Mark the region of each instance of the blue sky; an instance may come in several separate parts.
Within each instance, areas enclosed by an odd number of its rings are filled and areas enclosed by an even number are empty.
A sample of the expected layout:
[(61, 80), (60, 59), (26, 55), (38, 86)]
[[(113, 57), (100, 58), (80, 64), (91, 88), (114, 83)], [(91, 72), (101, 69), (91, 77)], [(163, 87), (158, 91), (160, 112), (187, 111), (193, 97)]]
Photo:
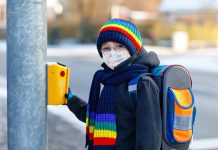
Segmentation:
[(163, 0), (161, 6), (160, 5), (160, 10), (165, 11), (191, 11), (200, 9), (205, 7), (210, 8), (217, 8), (218, 10), (218, 0)]

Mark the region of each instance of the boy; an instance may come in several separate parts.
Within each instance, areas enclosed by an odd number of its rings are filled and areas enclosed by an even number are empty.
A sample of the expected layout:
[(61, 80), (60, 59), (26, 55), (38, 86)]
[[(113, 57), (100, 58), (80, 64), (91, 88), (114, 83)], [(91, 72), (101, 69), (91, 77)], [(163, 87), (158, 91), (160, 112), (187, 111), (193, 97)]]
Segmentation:
[[(104, 24), (100, 30), (97, 39), (97, 49), (104, 62), (102, 65), (103, 69), (96, 72), (93, 78), (92, 85), (90, 91), (89, 99), (88, 103), (82, 100), (77, 96), (69, 92), (67, 96), (69, 109), (75, 114), (78, 119), (86, 123), (86, 146), (88, 146), (88, 150), (159, 150), (161, 146), (162, 134), (162, 128), (161, 113), (159, 99), (159, 89), (151, 77), (146, 76), (141, 79), (138, 84), (138, 88), (137, 101), (135, 101), (129, 96), (128, 89), (128, 82), (132, 79), (143, 73), (149, 72), (150, 69), (159, 65), (159, 60), (157, 56), (154, 52), (147, 52), (143, 47), (139, 31), (133, 23), (129, 21), (121, 19), (112, 19)], [(104, 85), (102, 92), (100, 85)]]

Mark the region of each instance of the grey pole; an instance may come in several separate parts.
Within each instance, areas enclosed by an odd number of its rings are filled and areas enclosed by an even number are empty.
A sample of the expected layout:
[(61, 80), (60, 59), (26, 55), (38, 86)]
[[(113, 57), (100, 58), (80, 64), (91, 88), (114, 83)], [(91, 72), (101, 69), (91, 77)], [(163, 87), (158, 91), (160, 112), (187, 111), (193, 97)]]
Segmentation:
[(46, 129), (47, 123), (46, 113), (47, 109), (46, 100), (46, 78), (47, 32), (47, 11), (46, 0), (7, 0), (7, 90), (8, 132), (8, 150), (43, 150), (47, 149), (47, 133)]

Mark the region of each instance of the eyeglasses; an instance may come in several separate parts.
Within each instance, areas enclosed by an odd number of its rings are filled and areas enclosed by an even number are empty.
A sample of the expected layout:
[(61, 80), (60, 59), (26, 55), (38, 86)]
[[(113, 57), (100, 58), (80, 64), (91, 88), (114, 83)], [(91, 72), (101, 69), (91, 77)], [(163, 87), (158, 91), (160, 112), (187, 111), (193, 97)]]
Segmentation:
[(107, 47), (107, 46), (102, 48), (101, 51), (103, 53), (108, 53), (113, 49), (115, 51), (120, 51), (126, 49), (126, 47), (120, 44), (118, 45), (117, 45), (113, 47)]

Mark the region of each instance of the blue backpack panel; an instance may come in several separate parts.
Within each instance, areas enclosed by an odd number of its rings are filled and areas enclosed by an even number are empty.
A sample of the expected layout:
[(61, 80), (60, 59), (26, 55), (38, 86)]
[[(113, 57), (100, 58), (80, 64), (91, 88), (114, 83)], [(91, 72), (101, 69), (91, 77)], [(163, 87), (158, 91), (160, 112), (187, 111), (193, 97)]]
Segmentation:
[(137, 106), (137, 86), (138, 82), (142, 77), (147, 76), (151, 76), (156, 83), (160, 90), (160, 99), (162, 118), (163, 132), (162, 149), (165, 150), (174, 149), (183, 150), (188, 149), (191, 140), (193, 136), (193, 131), (196, 112), (194, 97), (192, 91), (192, 80), (190, 75), (186, 68), (180, 65), (167, 65), (163, 66), (159, 66), (153, 69), (152, 69), (150, 73), (141, 74), (141, 75), (135, 78), (130, 81), (128, 87), (129, 93), (132, 99), (136, 99), (135, 100)]

